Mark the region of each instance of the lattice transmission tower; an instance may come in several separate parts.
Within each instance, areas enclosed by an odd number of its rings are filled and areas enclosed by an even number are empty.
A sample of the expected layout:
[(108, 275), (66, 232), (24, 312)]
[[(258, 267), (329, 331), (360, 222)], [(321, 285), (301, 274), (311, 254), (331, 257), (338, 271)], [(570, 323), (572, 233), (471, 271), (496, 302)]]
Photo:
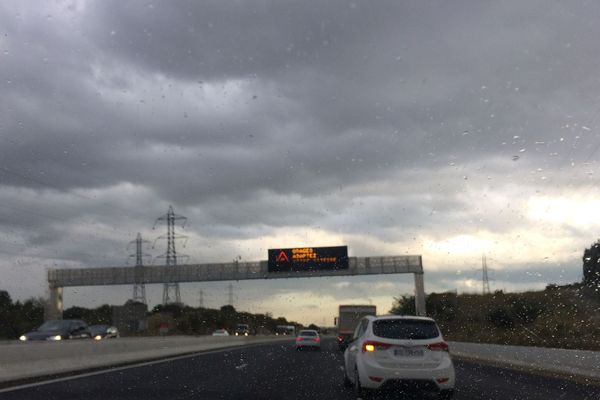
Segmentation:
[[(175, 232), (175, 225), (179, 220), (181, 223), (181, 228), (183, 228), (188, 218), (174, 213), (172, 206), (169, 206), (168, 213), (158, 218), (155, 223), (153, 229), (160, 223), (166, 223), (167, 229), (167, 235), (160, 236), (155, 240), (163, 239), (167, 239), (167, 250), (163, 255), (156, 257), (156, 259), (163, 258), (165, 259), (165, 265), (173, 267), (173, 272), (175, 272), (175, 268), (177, 265), (178, 258), (190, 258), (186, 255), (180, 254), (178, 256), (176, 249), (176, 239), (187, 239), (187, 237), (183, 235), (177, 235)], [(162, 304), (165, 305), (171, 303), (181, 303), (181, 297), (179, 283), (175, 282), (172, 282), (169, 276), (167, 276), (163, 288), (163, 299)]]
[(487, 261), (486, 256), (484, 253), (482, 256), (482, 290), (483, 294), (488, 294), (492, 291), (490, 291), (489, 279)]
[(134, 277), (133, 296), (133, 301), (141, 302), (147, 305), (144, 278), (144, 268), (143, 262), (144, 258), (151, 257), (151, 255), (143, 253), (143, 245), (151, 242), (142, 239), (141, 233), (138, 233), (136, 239), (128, 244), (128, 251), (132, 244), (135, 244), (136, 248), (135, 254), (128, 255), (130, 259), (135, 257)]
[(232, 283), (230, 283), (227, 288), (228, 288), (228, 305), (233, 306), (234, 304), (234, 287)]

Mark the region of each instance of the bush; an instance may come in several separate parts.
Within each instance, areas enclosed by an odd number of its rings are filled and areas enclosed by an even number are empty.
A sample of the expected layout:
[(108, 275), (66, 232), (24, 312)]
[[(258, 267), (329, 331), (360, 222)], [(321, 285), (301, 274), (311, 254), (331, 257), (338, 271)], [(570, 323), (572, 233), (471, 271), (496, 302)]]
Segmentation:
[(514, 327), (514, 321), (512, 316), (510, 312), (506, 308), (502, 307), (496, 307), (489, 311), (486, 316), (487, 317), (487, 321), (495, 327), (502, 329), (508, 329)]

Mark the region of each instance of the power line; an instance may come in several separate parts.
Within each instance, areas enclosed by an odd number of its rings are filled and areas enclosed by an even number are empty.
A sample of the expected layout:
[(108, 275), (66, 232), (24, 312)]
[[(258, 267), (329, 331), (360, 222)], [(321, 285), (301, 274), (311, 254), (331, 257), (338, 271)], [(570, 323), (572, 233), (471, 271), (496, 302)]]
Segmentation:
[[(84, 199), (93, 201), (102, 206), (118, 210), (127, 214), (128, 215), (132, 212), (136, 213), (141, 216), (142, 215), (139, 210), (133, 209), (126, 209), (119, 206), (107, 203), (101, 202), (94, 198), (86, 195), (69, 190), (70, 191), (66, 191), (68, 194)], [(0, 166), (0, 170), (4, 172), (18, 177), (38, 184), (47, 187), (51, 188), (60, 192), (65, 192), (65, 190), (58, 188), (57, 186), (23, 174), (14, 171), (4, 166)]]
[[(5, 167), (0, 167), (3, 170), (8, 173), (26, 180), (32, 181), (41, 185), (53, 188), (60, 191), (63, 191), (56, 186), (33, 177), (21, 174)], [(128, 213), (134, 212), (141, 216), (142, 214), (137, 208), (126, 209), (115, 205), (111, 205), (107, 203), (100, 203), (100, 204), (117, 209), (121, 210)], [(61, 161), (48, 153), (42, 152), (35, 148), (34, 152), (45, 157), (49, 160), (56, 162), (58, 165), (62, 165)], [(103, 182), (106, 180), (88, 172), (84, 173), (80, 168), (75, 171), (81, 175), (93, 178), (98, 182)], [(0, 136), (0, 139), (12, 145), (16, 144), (18, 146), (23, 144), (21, 143), (17, 143), (14, 139), (8, 140), (8, 138)], [(86, 199), (96, 201), (97, 199), (77, 193), (69, 192), (74, 195)], [(73, 170), (73, 168), (68, 168), (69, 170)], [(80, 157), (80, 161), (83, 161)]]
[[(35, 216), (45, 218), (51, 220), (58, 221), (64, 223), (66, 218), (62, 217), (59, 217), (52, 215), (24, 209), (10, 205), (0, 204), (0, 207), (13, 210), (21, 213)], [(78, 221), (78, 225), (87, 225), (94, 228), (96, 230), (102, 230), (114, 236), (116, 229), (107, 228), (103, 226), (98, 222), (94, 222)]]

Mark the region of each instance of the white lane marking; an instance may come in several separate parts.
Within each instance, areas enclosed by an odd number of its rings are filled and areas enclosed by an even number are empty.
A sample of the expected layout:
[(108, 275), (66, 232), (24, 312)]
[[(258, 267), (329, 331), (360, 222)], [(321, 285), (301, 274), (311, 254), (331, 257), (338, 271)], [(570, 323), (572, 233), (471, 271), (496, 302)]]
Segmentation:
[(239, 365), (235, 367), (238, 370), (240, 370), (248, 366), (248, 364), (246, 363)]
[(0, 389), (0, 393), (4, 393), (39, 386), (71, 380), (109, 373), (121, 371), (129, 369), (147, 366), (189, 358), (210, 354), (219, 353), (256, 346), (261, 344), (251, 344), (244, 346), (239, 346), (207, 351), (198, 351), (200, 352), (184, 355), (176, 356), (158, 360), (143, 362), (120, 367), (107, 367), (106, 369), (75, 375), (47, 380)]

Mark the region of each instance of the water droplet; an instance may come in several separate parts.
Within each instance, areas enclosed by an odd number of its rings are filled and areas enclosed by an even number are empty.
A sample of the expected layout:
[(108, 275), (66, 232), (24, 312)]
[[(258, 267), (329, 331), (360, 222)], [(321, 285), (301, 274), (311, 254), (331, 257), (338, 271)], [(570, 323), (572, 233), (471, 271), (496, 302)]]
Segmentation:
[(526, 150), (527, 149), (523, 148), (518, 151), (521, 153), (522, 153), (526, 151)]
[(515, 154), (512, 158), (513, 161), (516, 161), (520, 159), (520, 156), (516, 155)]
[(512, 139), (518, 139), (521, 137), (517, 135), (516, 135), (512, 137), (514, 138)]

